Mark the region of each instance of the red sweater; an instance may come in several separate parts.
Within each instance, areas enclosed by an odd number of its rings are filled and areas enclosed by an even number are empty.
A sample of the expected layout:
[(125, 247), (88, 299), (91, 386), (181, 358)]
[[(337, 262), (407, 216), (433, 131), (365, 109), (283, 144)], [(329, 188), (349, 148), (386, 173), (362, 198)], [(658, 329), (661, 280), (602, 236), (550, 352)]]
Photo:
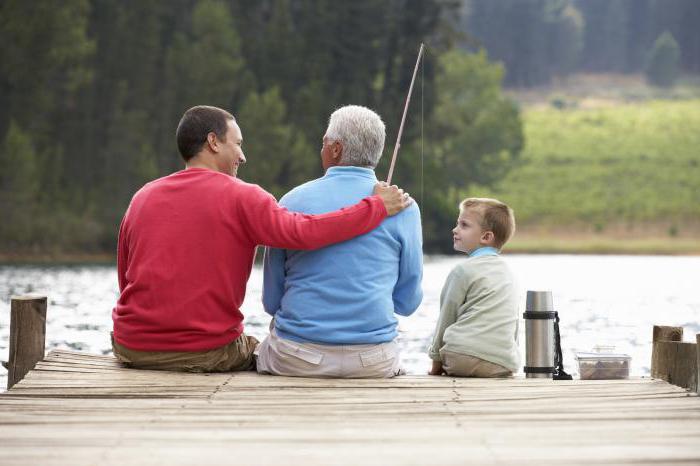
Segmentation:
[(259, 187), (211, 170), (192, 167), (149, 183), (134, 195), (120, 226), (118, 246), (118, 273), (120, 297), (112, 313), (115, 341), (131, 349), (145, 351), (203, 351), (229, 344), (243, 332), (243, 316), (240, 312), (257, 245), (296, 249), (311, 249), (346, 240), (369, 231), (377, 226), (388, 214), (379, 196), (368, 197), (356, 205), (331, 213), (315, 216), (290, 212), (278, 205), (273, 196)]

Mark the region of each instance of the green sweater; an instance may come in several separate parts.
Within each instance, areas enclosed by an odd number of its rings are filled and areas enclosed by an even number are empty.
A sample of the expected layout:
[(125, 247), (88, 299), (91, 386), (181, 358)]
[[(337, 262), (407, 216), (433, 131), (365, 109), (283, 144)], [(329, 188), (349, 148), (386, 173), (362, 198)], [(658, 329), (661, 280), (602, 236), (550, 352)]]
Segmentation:
[(437, 361), (442, 360), (440, 350), (477, 357), (502, 366), (514, 372), (519, 369), (520, 357), (518, 338), (518, 292), (513, 276), (504, 260), (496, 255), (485, 255), (467, 259), (454, 268), (449, 275), (442, 289), (440, 301), (440, 313), (432, 343), (429, 349), (430, 358)]

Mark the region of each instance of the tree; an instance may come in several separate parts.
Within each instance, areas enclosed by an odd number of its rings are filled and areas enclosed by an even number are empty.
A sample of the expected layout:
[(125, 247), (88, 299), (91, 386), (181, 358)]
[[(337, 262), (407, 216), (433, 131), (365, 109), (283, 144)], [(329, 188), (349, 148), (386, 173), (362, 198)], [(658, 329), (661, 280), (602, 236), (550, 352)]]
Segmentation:
[(565, 3), (553, 4), (547, 14), (548, 18), (547, 24), (549, 32), (548, 49), (548, 55), (551, 61), (551, 72), (557, 76), (565, 76), (574, 72), (579, 60), (583, 45), (584, 20), (581, 14), (573, 5)]
[(186, 29), (176, 33), (166, 55), (164, 86), (161, 108), (162, 117), (161, 140), (170, 142), (161, 146), (165, 152), (165, 147), (174, 150), (161, 155), (169, 158), (161, 163), (161, 170), (170, 171), (181, 166), (174, 149), (173, 136), (174, 129), (185, 110), (196, 105), (211, 105), (227, 109), (235, 108), (237, 103), (242, 102), (246, 94), (251, 90), (250, 78), (241, 51), (241, 40), (234, 26), (231, 12), (226, 4), (217, 0), (202, 0), (196, 4), (191, 14), (191, 25)]
[[(514, 102), (502, 95), (501, 84), (503, 77), (503, 67), (489, 62), (484, 51), (470, 54), (455, 50), (440, 56), (438, 74), (436, 78), (436, 96), (435, 111), (426, 126), (430, 144), (425, 162), (423, 177), (430, 182), (426, 184), (427, 198), (431, 205), (431, 220), (426, 221), (425, 247), (436, 249), (447, 247), (441, 239), (450, 228), (456, 214), (456, 206), (463, 195), (474, 184), (489, 186), (504, 177), (517, 159), (522, 149), (524, 142), (519, 112)], [(415, 154), (404, 158), (404, 163), (415, 164), (418, 159), (415, 155), (416, 147), (411, 150)], [(405, 171), (415, 173), (415, 168), (406, 167)]]
[(582, 61), (582, 67), (590, 71), (624, 71), (627, 61), (627, 43), (626, 39), (629, 22), (630, 3), (626, 0), (578, 0), (577, 5), (583, 15), (586, 25)]
[(488, 62), (486, 54), (483, 50), (475, 54), (467, 54), (457, 51), (448, 52), (440, 58), (440, 72), (436, 79), (437, 101), (434, 114), (429, 124), (429, 131), (435, 142), (432, 149), (434, 160), (441, 166), (444, 185), (464, 189), (474, 182), (487, 186), (500, 178), (510, 169), (510, 162), (516, 158), (523, 145), (520, 117), (515, 103), (501, 94), (500, 86), (503, 75), (503, 67)]
[(2, 169), (0, 173), (0, 211), (2, 215), (3, 227), (0, 231), (0, 240), (3, 244), (16, 250), (24, 248), (31, 243), (34, 231), (33, 224), (36, 220), (37, 208), (39, 198), (40, 176), (36, 152), (29, 135), (20, 128), (15, 122), (11, 121), (4, 141), (0, 147), (0, 165)]
[(627, 3), (628, 17), (628, 29), (625, 34), (626, 38), (626, 44), (627, 56), (625, 72), (638, 72), (644, 69), (645, 64), (649, 49), (652, 45), (655, 37), (653, 25), (654, 19), (652, 8), (657, 0), (634, 0)]
[[(108, 0), (33, 0), (0, 0), (0, 146), (20, 148), (11, 153), (26, 154), (26, 166), (3, 152), (0, 156), (19, 174), (27, 172), (41, 188), (29, 197), (14, 190), (21, 185), (26, 189), (31, 185), (5, 179), (1, 215), (22, 199), (25, 208), (13, 208), (17, 226), (26, 220), (35, 235), (14, 229), (0, 248), (29, 244), (37, 252), (112, 252), (121, 214), (134, 192), (150, 179), (182, 168), (173, 136), (181, 114), (191, 105), (208, 104), (231, 110), (241, 122), (251, 163), (240, 172), (245, 180), (259, 183), (279, 196), (297, 184), (319, 175), (318, 145), (331, 111), (344, 104), (360, 104), (373, 108), (386, 118), (388, 139), (393, 141), (419, 43), (426, 42), (428, 49), (424, 72), (426, 118), (430, 118), (434, 99), (435, 57), (451, 46), (453, 17), (459, 0), (356, 0), (348, 3), (323, 0), (183, 0), (127, 2)], [(408, 148), (417, 137), (416, 120), (409, 117), (402, 142)]]
[[(293, 125), (310, 141), (317, 141), (325, 127), (328, 116), (336, 108), (345, 104), (360, 104), (372, 108), (382, 115), (396, 115), (409, 84), (416, 53), (421, 41), (426, 42), (430, 53), (439, 53), (449, 45), (450, 27), (446, 20), (456, 9), (456, 2), (452, 0), (357, 0), (350, 2), (283, 0), (234, 0), (232, 7), (237, 28), (244, 39), (242, 48), (246, 63), (255, 77), (257, 93), (275, 87), (279, 88), (281, 98), (294, 113)], [(426, 88), (430, 90), (433, 77), (433, 67), (429, 64), (425, 67)], [(406, 140), (412, 139), (411, 127), (406, 129)], [(389, 127), (390, 134), (399, 128)]]
[(302, 133), (286, 121), (286, 107), (280, 96), (279, 89), (273, 88), (261, 94), (255, 92), (250, 94), (240, 108), (238, 115), (238, 121), (244, 136), (244, 152), (251, 163), (242, 167), (238, 174), (248, 182), (260, 184), (278, 198), (293, 187), (306, 181), (318, 174), (319, 159), (318, 152), (312, 150)]
[(582, 46), (583, 21), (581, 16), (570, 0), (522, 0), (510, 2), (485, 0), (470, 0), (466, 7), (467, 16), (466, 25), (469, 35), (475, 37), (492, 58), (504, 62), (506, 69), (506, 84), (516, 86), (532, 86), (548, 83), (553, 75), (565, 75), (571, 72), (577, 63)]
[(0, 41), (3, 45), (0, 49), (0, 103), (2, 107), (0, 114), (0, 134), (4, 134), (11, 119), (23, 128), (37, 136), (50, 138), (49, 130), (52, 126), (51, 118), (56, 110), (69, 102), (76, 90), (90, 81), (91, 77), (86, 61), (94, 50), (94, 43), (87, 38), (88, 0), (71, 0), (58, 3), (48, 0), (40, 0), (29, 2), (18, 0), (7, 0), (0, 3)]
[(693, 0), (656, 0), (653, 5), (652, 15), (655, 24), (654, 37), (667, 30), (677, 42), (681, 50), (680, 63), (685, 71), (696, 73), (700, 72), (700, 35), (697, 30), (700, 23), (700, 2)]
[(0, 140), (4, 141), (1, 155), (3, 170), (1, 215), (11, 228), (3, 229), (3, 248), (14, 251), (40, 248), (40, 241), (49, 242), (52, 235), (60, 235), (62, 231), (47, 230), (41, 224), (58, 217), (67, 205), (65, 191), (68, 186), (63, 155), (74, 139), (63, 134), (64, 124), (75, 117), (79, 92), (93, 82), (89, 61), (95, 49), (95, 43), (88, 38), (89, 4), (88, 0), (67, 0), (59, 3), (48, 0), (26, 2), (19, 0), (7, 0), (0, 3), (0, 82)]
[(173, 43), (167, 53), (167, 78), (169, 87), (176, 95), (176, 101), (182, 107), (177, 109), (177, 114), (194, 105), (204, 103), (227, 108), (231, 104), (236, 92), (240, 87), (239, 83), (241, 72), (245, 69), (240, 49), (240, 39), (234, 27), (231, 14), (226, 4), (216, 0), (203, 0), (196, 5), (192, 13), (190, 34), (183, 32), (176, 35)]
[(679, 73), (679, 68), (680, 50), (678, 44), (669, 32), (664, 32), (656, 40), (649, 56), (646, 69), (646, 76), (648, 81), (655, 86), (664, 87), (671, 87), (675, 82)]

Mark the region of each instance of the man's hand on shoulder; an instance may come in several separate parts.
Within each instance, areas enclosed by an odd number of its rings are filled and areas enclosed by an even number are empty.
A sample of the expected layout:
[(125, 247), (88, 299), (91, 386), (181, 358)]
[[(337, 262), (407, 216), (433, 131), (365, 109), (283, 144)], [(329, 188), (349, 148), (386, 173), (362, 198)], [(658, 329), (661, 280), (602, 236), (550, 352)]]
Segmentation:
[(389, 216), (392, 216), (400, 212), (409, 206), (410, 206), (413, 200), (408, 193), (406, 193), (395, 185), (390, 186), (384, 181), (376, 183), (373, 194), (375, 195), (379, 195), (382, 199)]

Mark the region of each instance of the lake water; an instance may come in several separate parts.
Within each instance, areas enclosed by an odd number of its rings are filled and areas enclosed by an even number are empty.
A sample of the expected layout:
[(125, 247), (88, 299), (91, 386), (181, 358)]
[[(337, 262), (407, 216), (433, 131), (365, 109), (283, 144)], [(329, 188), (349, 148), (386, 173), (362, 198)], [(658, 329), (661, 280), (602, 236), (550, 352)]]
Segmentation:
[[(553, 290), (555, 309), (560, 312), (563, 350), (567, 372), (577, 374), (573, 352), (590, 350), (595, 345), (615, 345), (616, 351), (632, 355), (631, 375), (649, 375), (652, 327), (656, 324), (682, 326), (688, 339), (700, 331), (700, 257), (537, 255), (504, 255), (520, 283), (522, 308), (525, 302), (525, 290)], [(104, 266), (54, 267), (20, 266), (0, 266), (0, 361), (8, 359), (10, 296), (29, 292), (45, 294), (50, 298), (47, 319), (47, 350), (58, 348), (101, 354), (110, 354), (111, 309), (118, 295), (115, 267)], [(438, 312), (441, 287), (448, 273), (462, 258), (458, 256), (426, 256), (423, 282), (424, 300), (413, 316), (400, 319), (400, 340), (404, 365), (410, 374), (424, 374), (430, 365), (426, 352)], [(269, 318), (261, 306), (262, 270), (256, 266), (253, 271), (242, 310), (245, 316), (246, 332), (260, 338), (266, 336)], [(0, 391), (6, 386), (6, 371), (0, 367)], [(521, 347), (524, 355), (524, 325), (521, 325)]]

